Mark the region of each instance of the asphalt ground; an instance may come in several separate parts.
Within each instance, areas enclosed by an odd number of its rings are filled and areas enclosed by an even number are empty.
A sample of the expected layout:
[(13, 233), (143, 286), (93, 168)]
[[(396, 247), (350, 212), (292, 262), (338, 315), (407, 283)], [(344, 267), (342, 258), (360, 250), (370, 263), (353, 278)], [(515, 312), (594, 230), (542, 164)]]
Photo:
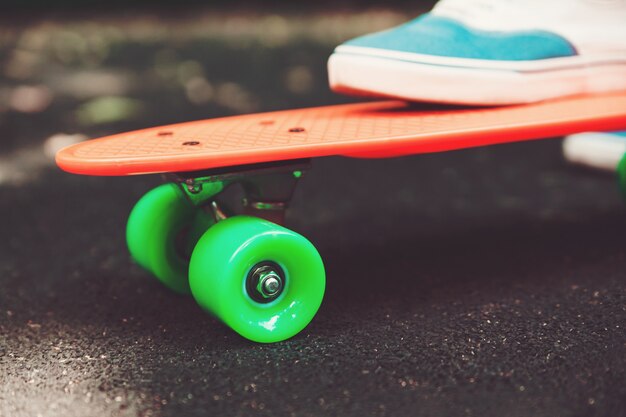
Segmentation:
[[(135, 200), (161, 180), (157, 177), (95, 178), (65, 175), (50, 164), (49, 151), (75, 133), (91, 135), (202, 117), (343, 101), (323, 89), (323, 61), (334, 40), (304, 35), (295, 43), (256, 45), (216, 37), (169, 40), (167, 31), (150, 41), (129, 29), (108, 46), (110, 52), (95, 69), (84, 62), (63, 64), (64, 51), (48, 55), (46, 43), (34, 56), (45, 57), (29, 79), (4, 69), (3, 94), (10, 99), (0, 112), (0, 130), (3, 136), (0, 160), (0, 416), (170, 416), (245, 415), (344, 416), (626, 416), (626, 361), (625, 206), (613, 177), (567, 165), (562, 159), (558, 139), (385, 160), (319, 159), (296, 190), (287, 225), (312, 240), (324, 258), (327, 271), (327, 294), (318, 315), (301, 334), (285, 342), (263, 346), (241, 338), (196, 306), (191, 298), (171, 294), (130, 260), (124, 241), (125, 220)], [(96, 87), (88, 94), (72, 88), (94, 78), (119, 92), (106, 102)], [(3, 57), (23, 51), (26, 33), (41, 33), (27, 27), (3, 44)], [(63, 37), (76, 40), (69, 32), (88, 38), (91, 29), (75, 24), (62, 26)], [(38, 99), (52, 97), (45, 106), (18, 88), (28, 86)], [(154, 68), (137, 64), (153, 58)], [(102, 67), (117, 82), (102, 78)]]

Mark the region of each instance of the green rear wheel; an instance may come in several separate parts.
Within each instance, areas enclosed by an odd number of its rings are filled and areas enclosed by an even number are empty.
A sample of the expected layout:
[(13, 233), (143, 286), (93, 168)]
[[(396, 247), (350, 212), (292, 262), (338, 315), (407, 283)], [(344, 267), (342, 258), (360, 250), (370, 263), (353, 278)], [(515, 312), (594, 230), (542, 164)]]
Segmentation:
[(239, 334), (253, 341), (268, 343), (287, 339), (297, 334), (311, 321), (321, 304), (325, 288), (325, 274), (322, 260), (314, 246), (304, 237), (278, 225), (258, 218), (246, 216), (236, 216), (218, 223), (205, 232), (195, 247), (190, 261), (189, 280), (192, 293), (200, 306), (214, 314)]
[(164, 284), (171, 289), (179, 293), (189, 293), (188, 272), (189, 258), (195, 244), (202, 235), (213, 223), (212, 217), (189, 202), (177, 185), (169, 183), (155, 188), (143, 196), (134, 207), (129, 217), (126, 233), (127, 244), (132, 257), (139, 265), (153, 274)]

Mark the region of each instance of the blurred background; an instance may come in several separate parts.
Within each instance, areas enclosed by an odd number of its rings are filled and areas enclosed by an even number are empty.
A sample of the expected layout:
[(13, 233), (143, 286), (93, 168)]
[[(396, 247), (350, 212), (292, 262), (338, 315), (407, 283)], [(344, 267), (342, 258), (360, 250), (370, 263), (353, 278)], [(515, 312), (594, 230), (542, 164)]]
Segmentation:
[(428, 9), (430, 2), (360, 2), (281, 2), (239, 1), (235, 2), (167, 1), (103, 2), (74, 0), (50, 2), (7, 0), (0, 7), (0, 149), (3, 155), (0, 165), (0, 181), (18, 181), (21, 177), (36, 175), (36, 165), (43, 165), (60, 146), (90, 137), (150, 126), (226, 115), (340, 102), (346, 100), (330, 93), (327, 84), (325, 63), (334, 46), (351, 37), (395, 25)]

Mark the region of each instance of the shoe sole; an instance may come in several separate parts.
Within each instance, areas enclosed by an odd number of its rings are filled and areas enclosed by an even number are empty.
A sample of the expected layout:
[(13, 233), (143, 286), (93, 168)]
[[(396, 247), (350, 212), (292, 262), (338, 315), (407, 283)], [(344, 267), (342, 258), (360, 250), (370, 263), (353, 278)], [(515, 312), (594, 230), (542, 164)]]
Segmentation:
[(619, 163), (626, 153), (626, 138), (613, 136), (609, 133), (595, 132), (587, 132), (568, 136), (563, 142), (563, 152), (565, 159), (572, 163), (606, 171), (616, 171)]
[(333, 91), (350, 94), (382, 96), (415, 101), (432, 101), (455, 104), (486, 105), (499, 105), (527, 103), (573, 95), (626, 90), (626, 56), (605, 58), (585, 59), (579, 56), (532, 61), (491, 61), (429, 56), (357, 47), (343, 46), (337, 48), (328, 61), (329, 81)]

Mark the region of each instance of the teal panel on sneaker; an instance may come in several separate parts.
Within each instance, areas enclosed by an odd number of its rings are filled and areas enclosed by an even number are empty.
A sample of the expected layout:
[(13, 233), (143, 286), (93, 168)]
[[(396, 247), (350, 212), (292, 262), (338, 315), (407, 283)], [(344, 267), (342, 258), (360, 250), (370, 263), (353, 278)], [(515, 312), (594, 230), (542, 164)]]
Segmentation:
[(367, 35), (349, 41), (344, 45), (365, 47), (421, 54), (462, 58), (511, 61), (536, 60), (577, 55), (575, 48), (565, 39), (551, 32), (538, 30), (506, 32), (477, 30), (464, 25), (455, 20), (429, 14), (425, 14), (405, 24), (389, 30)]

